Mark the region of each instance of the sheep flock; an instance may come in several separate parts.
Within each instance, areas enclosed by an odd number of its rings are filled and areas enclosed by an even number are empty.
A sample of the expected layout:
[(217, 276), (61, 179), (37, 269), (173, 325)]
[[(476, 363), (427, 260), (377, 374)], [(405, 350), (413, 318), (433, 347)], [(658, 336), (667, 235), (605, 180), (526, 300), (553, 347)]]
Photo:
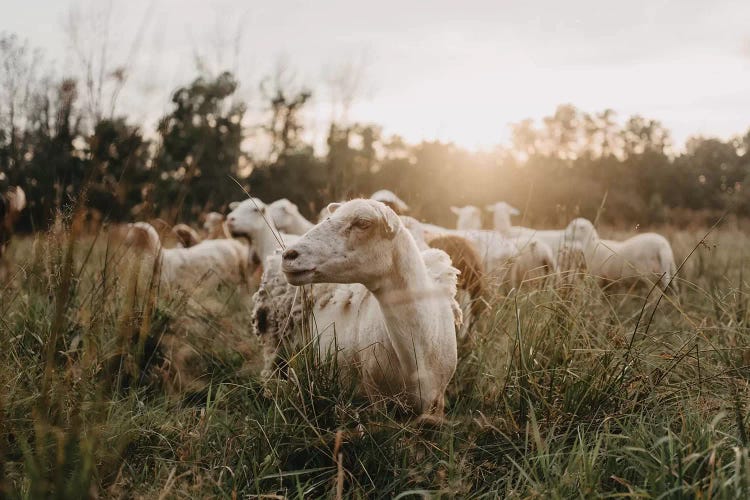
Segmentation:
[[(601, 239), (592, 221), (577, 217), (564, 228), (543, 230), (513, 225), (512, 218), (522, 213), (502, 200), (483, 209), (491, 215), (493, 228), (482, 228), (483, 210), (476, 206), (450, 207), (457, 218), (456, 228), (443, 227), (412, 217), (409, 205), (390, 190), (379, 190), (373, 196), (328, 204), (321, 212), (317, 224), (306, 219), (294, 203), (285, 198), (268, 203), (255, 197), (229, 203), (227, 215), (212, 211), (204, 216), (200, 230), (183, 223), (161, 232), (153, 224), (137, 221), (121, 228), (128, 251), (149, 259), (164, 290), (193, 289), (198, 282), (205, 289), (241, 287), (254, 295), (250, 322), (263, 350), (263, 377), (284, 377), (280, 349), (300, 350), (312, 334), (320, 357), (334, 356), (342, 368), (341, 375), (355, 381), (360, 393), (368, 399), (391, 398), (399, 401), (409, 413), (427, 421), (442, 421), (446, 389), (457, 368), (459, 344), (472, 338), (473, 325), (487, 314), (487, 293), (515, 294), (517, 290), (576, 285), (576, 275), (590, 275), (607, 290), (642, 287), (655, 296), (673, 293), (677, 288), (675, 258), (669, 241), (657, 233), (641, 233), (620, 241)], [(24, 192), (18, 188), (0, 196), (0, 266), (14, 226), (26, 203)], [(177, 242), (170, 247), (161, 240), (168, 236)]]

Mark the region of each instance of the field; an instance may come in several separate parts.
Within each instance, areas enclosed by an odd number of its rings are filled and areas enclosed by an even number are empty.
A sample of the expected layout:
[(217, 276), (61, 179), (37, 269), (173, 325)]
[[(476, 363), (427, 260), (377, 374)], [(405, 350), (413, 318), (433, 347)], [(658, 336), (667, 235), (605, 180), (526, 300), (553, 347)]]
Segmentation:
[(438, 427), (420, 427), (387, 402), (369, 403), (357, 397), (351, 384), (339, 380), (335, 363), (315, 358), (309, 348), (292, 357), (287, 378), (259, 378), (259, 346), (250, 329), (251, 293), (227, 288), (168, 294), (151, 281), (151, 263), (128, 252), (105, 233), (77, 237), (45, 235), (16, 238), (11, 247), (12, 279), (0, 292), (0, 385), (0, 486), (7, 497), (273, 498), (434, 496), (439, 497), (579, 498), (584, 497), (666, 498), (747, 498), (750, 494), (750, 461), (747, 432), (750, 343), (748, 300), (745, 271), (750, 236), (728, 225), (712, 231), (664, 229), (681, 264), (678, 298), (646, 290), (603, 292), (589, 276), (578, 276), (572, 285), (537, 290), (530, 288), (490, 297), (491, 309), (475, 328), (473, 341), (460, 345), (459, 366), (448, 391), (446, 423)]

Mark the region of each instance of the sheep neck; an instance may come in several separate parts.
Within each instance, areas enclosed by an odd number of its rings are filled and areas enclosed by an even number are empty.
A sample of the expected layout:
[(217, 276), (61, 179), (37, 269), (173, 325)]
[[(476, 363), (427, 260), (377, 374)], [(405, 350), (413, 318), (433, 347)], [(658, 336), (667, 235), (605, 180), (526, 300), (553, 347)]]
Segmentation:
[(435, 326), (434, 300), (422, 300), (434, 296), (434, 285), (425, 265), (420, 251), (410, 234), (402, 228), (394, 240), (393, 265), (389, 274), (381, 279), (377, 287), (371, 290), (378, 302), (383, 315), (388, 336), (405, 374), (415, 374), (420, 368), (420, 363), (426, 350)]

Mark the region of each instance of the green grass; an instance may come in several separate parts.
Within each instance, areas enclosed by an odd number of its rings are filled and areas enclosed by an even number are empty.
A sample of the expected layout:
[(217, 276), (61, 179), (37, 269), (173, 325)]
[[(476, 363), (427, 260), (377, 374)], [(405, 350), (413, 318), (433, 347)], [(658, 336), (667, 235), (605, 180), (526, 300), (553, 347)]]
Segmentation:
[(732, 229), (719, 229), (699, 244), (705, 233), (666, 230), (680, 260), (696, 248), (680, 273), (680, 295), (658, 301), (620, 292), (603, 293), (591, 278), (583, 277), (570, 287), (491, 297), (491, 310), (475, 327), (473, 344), (461, 346), (459, 366), (447, 393), (447, 424), (423, 429), (388, 402), (367, 402), (339, 380), (337, 366), (306, 351), (293, 359), (287, 379), (260, 380), (259, 346), (250, 329), (251, 295), (225, 286), (218, 291), (190, 287), (191, 293), (168, 294), (153, 283), (150, 262), (131, 257), (105, 234), (58, 240), (45, 235), (15, 239), (11, 248), (12, 280), (0, 290), (0, 481), (4, 495), (13, 498), (139, 497), (148, 498), (244, 497), (336, 497), (338, 487), (349, 498), (404, 496), (550, 498), (746, 498), (750, 493), (750, 462), (748, 440), (750, 334), (744, 250), (750, 238)]

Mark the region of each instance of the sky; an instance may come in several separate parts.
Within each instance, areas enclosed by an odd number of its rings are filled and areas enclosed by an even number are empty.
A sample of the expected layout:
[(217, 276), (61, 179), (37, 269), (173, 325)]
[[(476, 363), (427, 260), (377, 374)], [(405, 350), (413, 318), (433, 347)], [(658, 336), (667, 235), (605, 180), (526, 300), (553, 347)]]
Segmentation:
[(750, 129), (750, 0), (516, 1), (492, 0), (381, 0), (373, 3), (350, 0), (225, 0), (98, 0), (0, 0), (0, 31), (15, 33), (42, 50), (59, 75), (80, 70), (71, 47), (69, 25), (71, 18), (83, 41), (99, 48), (109, 25), (107, 50), (113, 63), (129, 65), (131, 76), (117, 109), (152, 127), (168, 107), (169, 91), (195, 77), (197, 54), (212, 72), (227, 68), (236, 72), (242, 83), (241, 96), (251, 102), (251, 112), (260, 110), (258, 83), (283, 63), (292, 79), (313, 89), (315, 98), (306, 116), (313, 140), (321, 141), (332, 116), (343, 118), (339, 99), (334, 99), (330, 82), (338, 73), (358, 76), (347, 120), (380, 124), (385, 134), (398, 134), (411, 143), (426, 140), (450, 141), (471, 149), (486, 149), (509, 140), (511, 122), (551, 115), (558, 104), (570, 103), (589, 113), (613, 108), (622, 120), (635, 113), (659, 120), (671, 130), (678, 145), (691, 135), (727, 137)]

